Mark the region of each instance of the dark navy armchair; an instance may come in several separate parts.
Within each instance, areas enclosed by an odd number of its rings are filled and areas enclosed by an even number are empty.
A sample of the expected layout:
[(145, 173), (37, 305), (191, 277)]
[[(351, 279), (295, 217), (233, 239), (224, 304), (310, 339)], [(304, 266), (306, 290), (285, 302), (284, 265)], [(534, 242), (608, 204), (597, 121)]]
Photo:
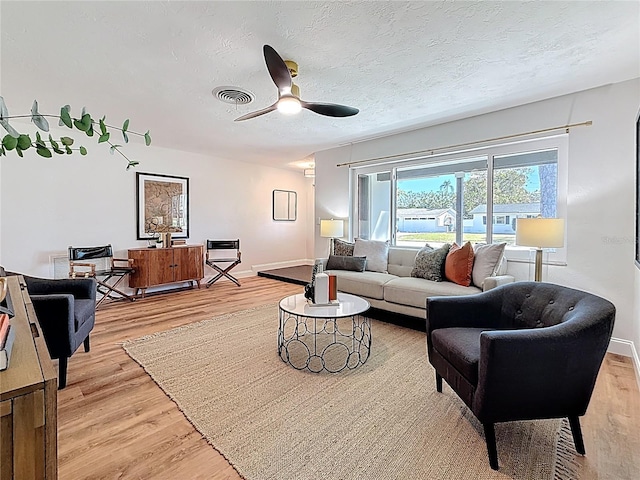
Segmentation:
[(499, 422), (568, 417), (577, 452), (585, 454), (579, 420), (586, 412), (601, 364), (605, 355), (612, 333), (616, 308), (609, 301), (589, 293), (554, 284), (535, 282), (517, 282), (501, 286), (486, 292), (462, 297), (433, 297), (427, 299), (427, 347), (429, 360), (435, 369), (437, 391), (442, 393), (442, 379), (447, 382), (483, 425), (490, 464), (493, 469), (498, 469), (494, 424)]
[(43, 333), (51, 358), (59, 360), (59, 389), (63, 389), (66, 385), (68, 360), (79, 347), (83, 343), (85, 352), (89, 352), (90, 348), (89, 335), (95, 325), (96, 299), (96, 280), (92, 278), (72, 279), (47, 279), (32, 277), (24, 275), (25, 282)]

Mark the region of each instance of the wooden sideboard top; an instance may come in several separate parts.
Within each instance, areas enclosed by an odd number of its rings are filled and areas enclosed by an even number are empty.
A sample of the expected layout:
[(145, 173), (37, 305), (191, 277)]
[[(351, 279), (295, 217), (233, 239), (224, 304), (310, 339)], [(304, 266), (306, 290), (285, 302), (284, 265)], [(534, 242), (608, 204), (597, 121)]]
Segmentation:
[(176, 248), (195, 247), (199, 247), (204, 248), (204, 244), (187, 244), (183, 245), (177, 245), (170, 247), (143, 247), (129, 248), (128, 251), (137, 251), (158, 250), (166, 250)]
[(10, 359), (8, 368), (0, 373), (0, 401), (16, 396), (32, 392), (43, 387), (45, 381), (51, 373), (55, 376), (55, 371), (46, 351), (46, 346), (44, 352), (38, 350), (36, 338), (41, 338), (39, 327), (34, 326), (33, 332), (29, 319), (29, 315), (34, 315), (32, 304), (27, 292), (24, 280), (21, 276), (12, 276), (8, 278), (9, 291), (12, 301), (15, 315), (10, 322), (11, 328), (16, 328), (16, 335)]

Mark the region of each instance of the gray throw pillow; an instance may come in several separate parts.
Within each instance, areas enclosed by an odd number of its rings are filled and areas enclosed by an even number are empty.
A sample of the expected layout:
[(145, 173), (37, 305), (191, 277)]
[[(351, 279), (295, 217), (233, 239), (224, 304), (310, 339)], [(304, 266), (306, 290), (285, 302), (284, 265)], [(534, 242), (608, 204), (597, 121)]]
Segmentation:
[(450, 244), (446, 244), (439, 248), (435, 249), (427, 244), (417, 253), (415, 263), (411, 273), (411, 277), (422, 278), (429, 280), (440, 282), (444, 280), (444, 266), (446, 258), (450, 248)]
[(362, 272), (365, 270), (366, 262), (366, 257), (344, 256), (330, 255), (328, 259), (326, 269), (329, 270), (344, 270)]
[(337, 238), (333, 238), (333, 255), (340, 256), (352, 256), (355, 244), (341, 240)]
[(483, 288), (483, 282), (488, 277), (495, 276), (503, 258), (506, 245), (506, 243), (499, 243), (495, 244), (476, 244), (474, 250), (474, 262), (472, 272), (472, 283), (479, 288)]
[(366, 270), (376, 272), (387, 273), (389, 242), (387, 241), (378, 241), (372, 240), (356, 239), (353, 254), (355, 256), (365, 256), (367, 260), (366, 263)]

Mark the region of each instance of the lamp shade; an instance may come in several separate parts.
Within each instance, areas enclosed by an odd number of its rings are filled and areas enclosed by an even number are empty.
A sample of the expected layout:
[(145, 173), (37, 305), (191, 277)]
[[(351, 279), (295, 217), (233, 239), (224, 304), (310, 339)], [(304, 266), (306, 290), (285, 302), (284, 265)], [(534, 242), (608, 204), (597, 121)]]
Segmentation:
[(337, 238), (344, 236), (344, 224), (343, 220), (325, 219), (320, 221), (320, 237)]
[(526, 246), (542, 248), (558, 248), (564, 246), (564, 234), (565, 224), (564, 219), (552, 218), (518, 218), (516, 226), (516, 244), (522, 246)]

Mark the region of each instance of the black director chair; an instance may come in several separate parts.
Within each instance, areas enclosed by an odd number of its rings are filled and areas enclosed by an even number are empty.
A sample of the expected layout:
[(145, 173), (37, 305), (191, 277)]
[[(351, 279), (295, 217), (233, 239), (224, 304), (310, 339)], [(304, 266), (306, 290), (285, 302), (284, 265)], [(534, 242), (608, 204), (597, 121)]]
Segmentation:
[[(90, 247), (69, 247), (69, 264), (70, 266), (69, 277), (72, 278), (82, 277), (87, 278), (95, 278), (97, 283), (97, 292), (101, 294), (102, 298), (96, 303), (96, 309), (100, 306), (102, 302), (108, 298), (114, 300), (127, 299), (134, 302), (135, 297), (127, 294), (118, 289), (117, 287), (127, 274), (132, 274), (135, 270), (133, 267), (133, 259), (123, 259), (113, 258), (113, 250), (111, 244), (106, 246)], [(89, 270), (77, 270), (77, 267), (89, 268)], [(80, 262), (85, 260), (94, 260), (94, 262)], [(116, 262), (120, 262), (119, 266)]]
[[(207, 288), (215, 282), (224, 276), (240, 287), (240, 282), (228, 272), (234, 267), (241, 263), (241, 253), (239, 249), (239, 239), (237, 240), (207, 240), (206, 264), (211, 267), (219, 273), (207, 282)], [(215, 256), (215, 252), (221, 255), (221, 251), (228, 256), (230, 250), (235, 250), (236, 257), (228, 257), (222, 258)], [(218, 265), (220, 264), (226, 264), (225, 268)], [(210, 254), (214, 251), (214, 255)]]

